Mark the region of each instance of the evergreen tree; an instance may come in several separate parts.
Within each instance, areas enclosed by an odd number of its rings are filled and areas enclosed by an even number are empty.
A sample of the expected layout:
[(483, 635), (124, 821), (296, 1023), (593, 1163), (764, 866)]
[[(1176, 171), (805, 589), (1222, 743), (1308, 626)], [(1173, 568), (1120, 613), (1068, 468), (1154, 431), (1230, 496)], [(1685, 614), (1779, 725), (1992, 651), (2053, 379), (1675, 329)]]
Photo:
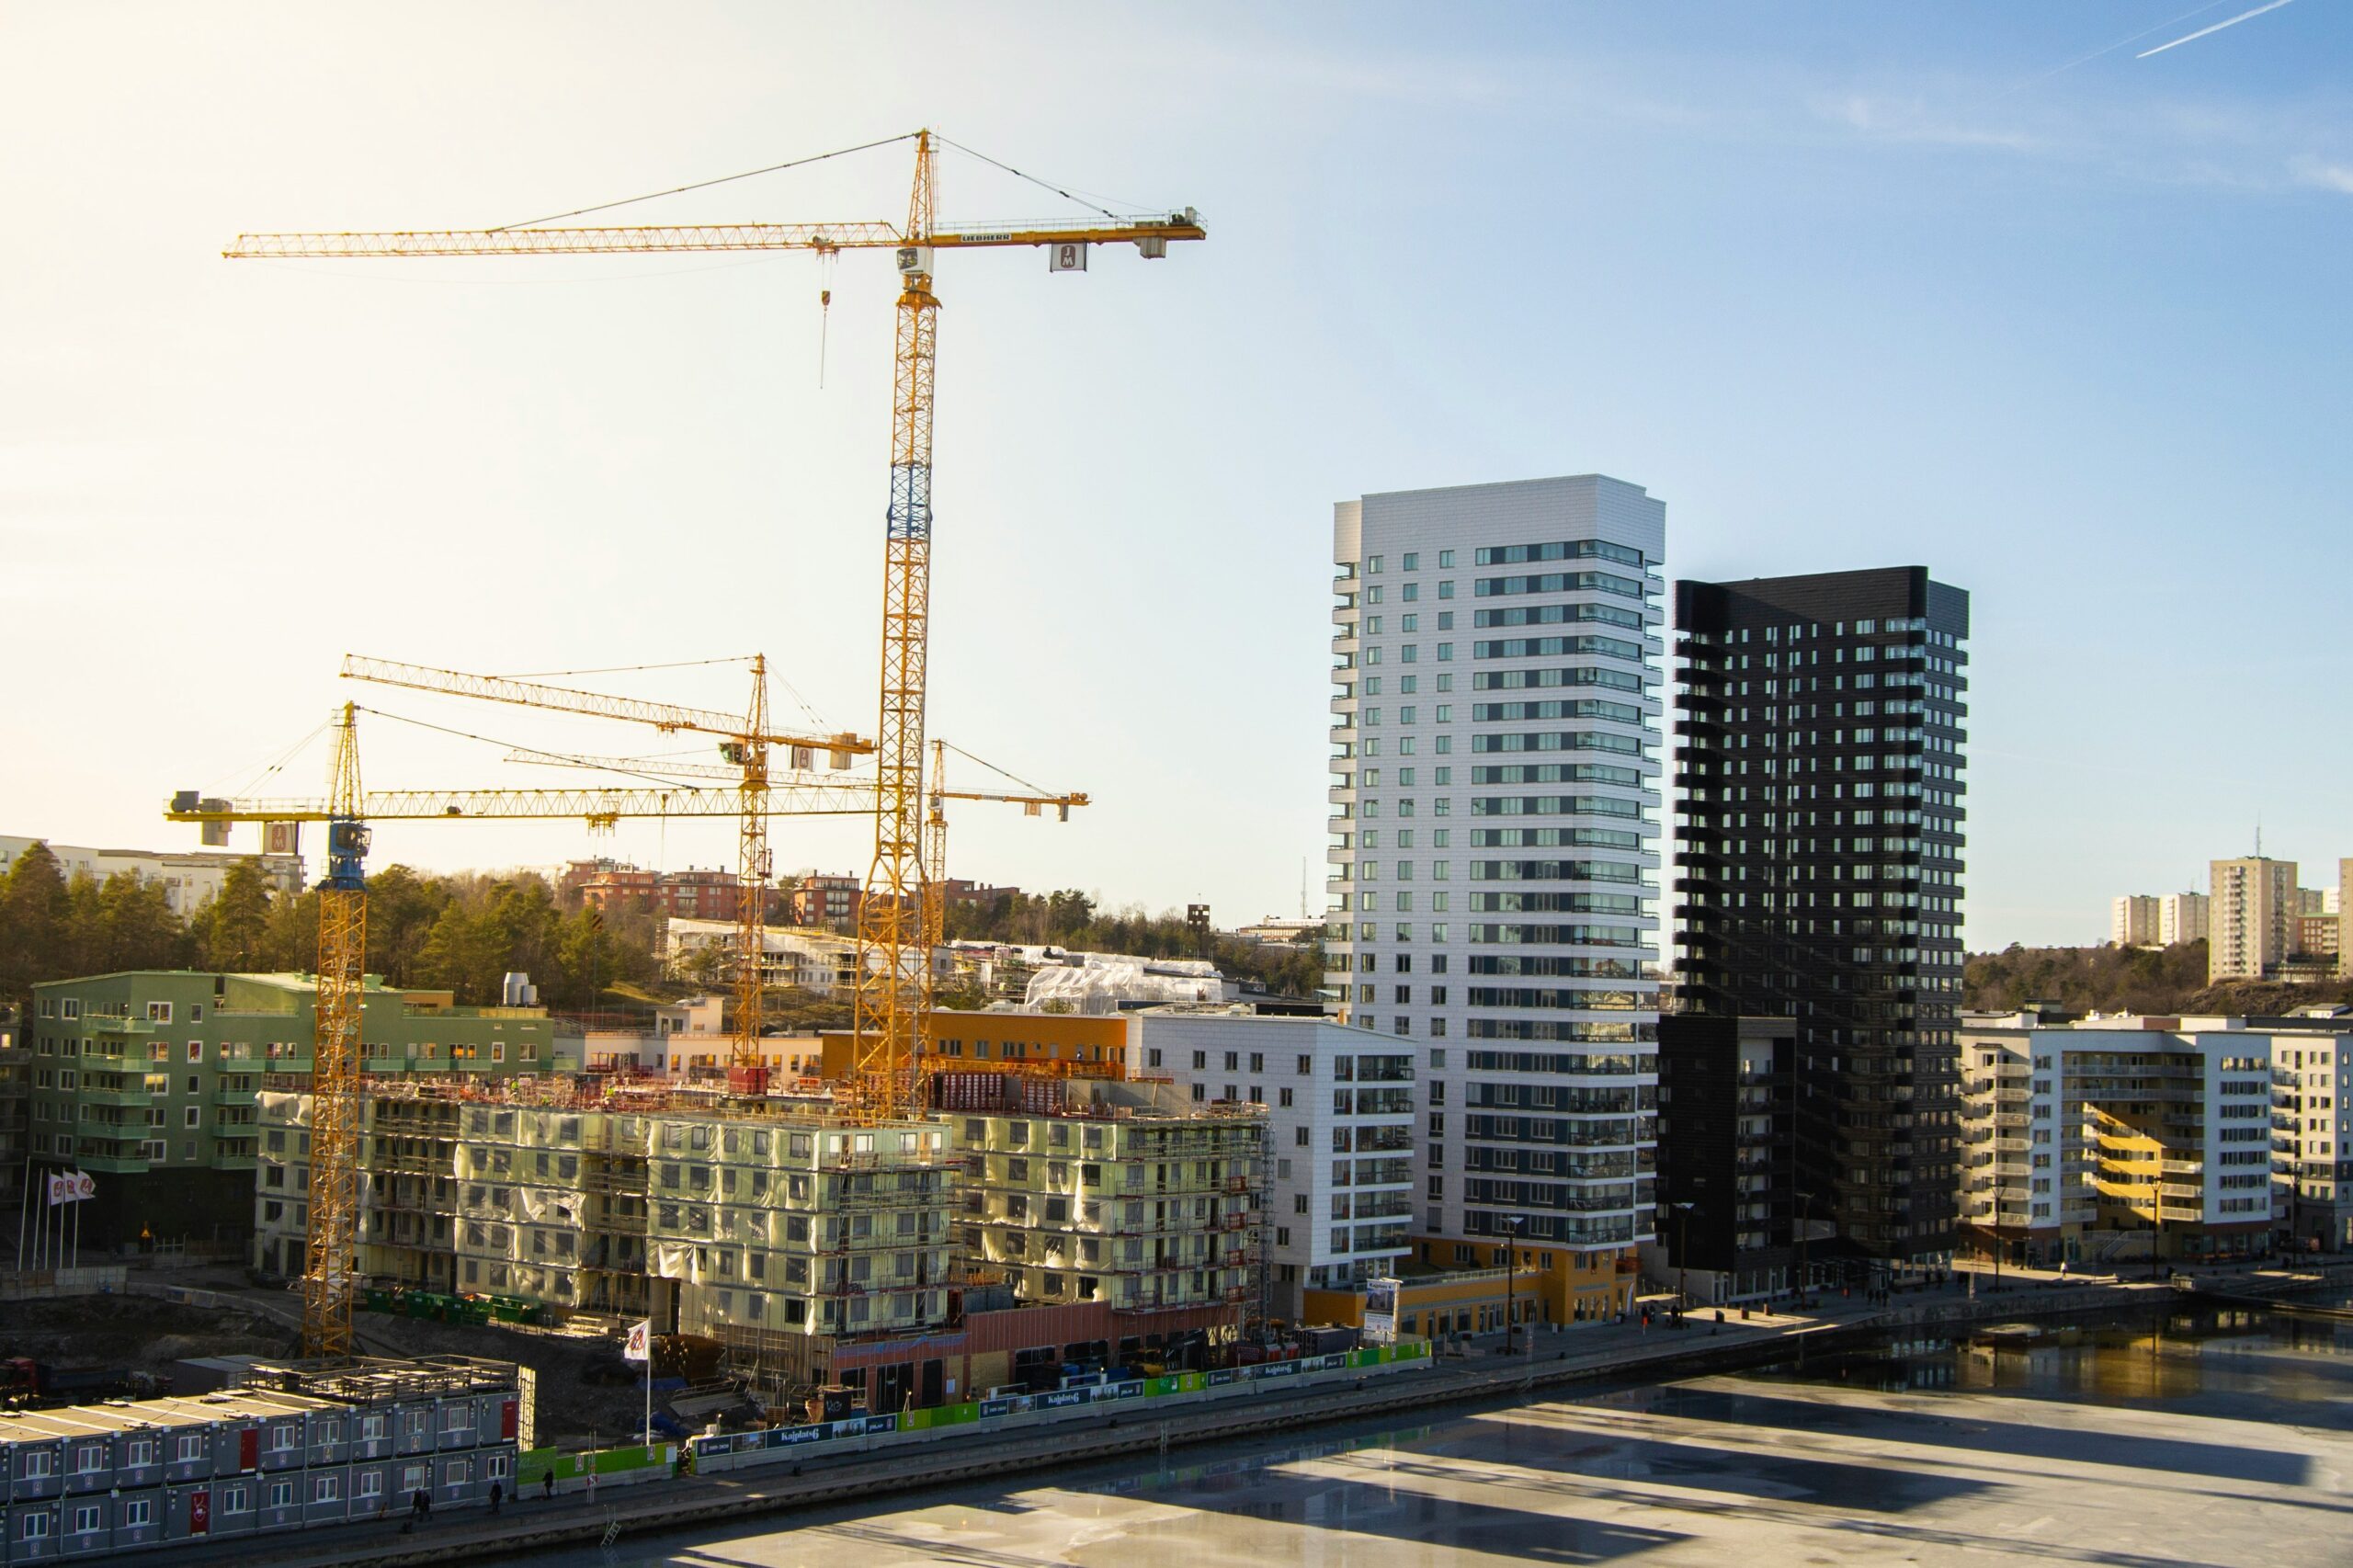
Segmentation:
[(256, 862), (242, 859), (232, 865), (220, 893), (200, 912), (195, 923), (199, 960), (202, 967), (220, 971), (250, 971), (265, 960), (272, 895)]

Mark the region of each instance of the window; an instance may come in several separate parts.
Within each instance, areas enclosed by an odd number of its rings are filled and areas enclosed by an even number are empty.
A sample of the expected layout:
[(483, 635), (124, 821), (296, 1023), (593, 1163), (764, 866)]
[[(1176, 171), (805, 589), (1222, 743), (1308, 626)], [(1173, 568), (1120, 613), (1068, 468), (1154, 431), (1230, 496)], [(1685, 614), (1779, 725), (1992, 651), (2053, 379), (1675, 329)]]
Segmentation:
[(167, 1024), (172, 1021), (172, 1003), (151, 1001), (145, 1005), (145, 1015), (147, 1022)]
[(326, 1503), (339, 1500), (340, 1494), (340, 1474), (329, 1473), (317, 1475), (313, 1478), (313, 1504)]
[(120, 1526), (126, 1528), (146, 1527), (153, 1522), (153, 1500), (145, 1498), (127, 1500), (121, 1505)]
[(77, 1475), (95, 1473), (106, 1468), (107, 1449), (103, 1443), (85, 1443), (74, 1446), (74, 1473)]
[(204, 1439), (201, 1434), (183, 1434), (176, 1438), (176, 1460), (180, 1462), (188, 1462), (200, 1460), (204, 1453)]
[(384, 1477), (381, 1471), (370, 1470), (360, 1472), (355, 1494), (362, 1498), (372, 1498), (381, 1495)]
[(1405, 552), (1403, 557), (1403, 570), (1409, 573), (1418, 570), (1418, 552)]
[(295, 1486), (291, 1480), (270, 1483), (267, 1506), (274, 1509), (285, 1509), (295, 1506)]
[(20, 1477), (24, 1479), (44, 1479), (52, 1475), (52, 1455), (45, 1450), (28, 1451), (21, 1455)]
[(51, 1535), (51, 1517), (45, 1512), (28, 1511), (21, 1514), (20, 1540), (43, 1540)]

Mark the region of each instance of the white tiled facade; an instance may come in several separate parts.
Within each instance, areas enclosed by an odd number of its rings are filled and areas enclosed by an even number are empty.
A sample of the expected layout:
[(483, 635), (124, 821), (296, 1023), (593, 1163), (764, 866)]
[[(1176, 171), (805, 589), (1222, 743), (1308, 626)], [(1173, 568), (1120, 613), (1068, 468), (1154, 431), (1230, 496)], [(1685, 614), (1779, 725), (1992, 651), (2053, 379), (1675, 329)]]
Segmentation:
[(1267, 1214), (1264, 1237), (1270, 1315), (1298, 1320), (1306, 1289), (1346, 1289), (1391, 1272), (1408, 1252), (1415, 1187), (1412, 1151), (1417, 1115), (1414, 1100), (1415, 1051), (1402, 1040), (1312, 1017), (1257, 1017), (1245, 1011), (1177, 1006), (1130, 1015), (1128, 1061), (1139, 1075), (1168, 1077), (1196, 1099), (1254, 1101), (1267, 1108)]
[(1449, 1238), (1505, 1235), (1575, 1251), (1628, 1253), (1651, 1233), (1654, 1148), (1660, 691), (1664, 506), (1637, 485), (1590, 475), (1369, 495), (1336, 506), (1327, 996), (1340, 1019), (1404, 1042), (1418, 1055), (1417, 1234)]

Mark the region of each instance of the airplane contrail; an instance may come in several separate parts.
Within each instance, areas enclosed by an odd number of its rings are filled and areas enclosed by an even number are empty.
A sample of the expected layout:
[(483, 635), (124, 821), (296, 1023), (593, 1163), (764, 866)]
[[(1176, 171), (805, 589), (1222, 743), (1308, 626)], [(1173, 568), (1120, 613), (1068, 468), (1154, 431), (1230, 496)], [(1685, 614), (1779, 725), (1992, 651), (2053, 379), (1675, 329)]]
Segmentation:
[(2267, 12), (2278, 9), (2289, 4), (2291, 0), (2270, 0), (2268, 3), (2139, 54), (2134, 58), (2145, 59), (2234, 26)]

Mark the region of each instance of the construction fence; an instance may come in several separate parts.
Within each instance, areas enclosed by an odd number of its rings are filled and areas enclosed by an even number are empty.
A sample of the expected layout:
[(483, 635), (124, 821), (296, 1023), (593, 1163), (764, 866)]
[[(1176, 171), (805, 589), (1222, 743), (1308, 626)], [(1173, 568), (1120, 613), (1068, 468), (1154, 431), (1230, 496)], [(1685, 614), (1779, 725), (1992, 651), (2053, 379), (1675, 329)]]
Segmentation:
[(702, 1473), (866, 1451), (925, 1439), (912, 1434), (999, 1433), (1118, 1406), (1148, 1417), (1154, 1410), (1251, 1393), (1279, 1385), (1327, 1383), (1360, 1374), (1395, 1371), (1430, 1365), (1430, 1346), (1422, 1340), (1334, 1354), (1207, 1371), (1116, 1381), (1032, 1394), (998, 1397), (935, 1407), (688, 1439), (693, 1470)]

